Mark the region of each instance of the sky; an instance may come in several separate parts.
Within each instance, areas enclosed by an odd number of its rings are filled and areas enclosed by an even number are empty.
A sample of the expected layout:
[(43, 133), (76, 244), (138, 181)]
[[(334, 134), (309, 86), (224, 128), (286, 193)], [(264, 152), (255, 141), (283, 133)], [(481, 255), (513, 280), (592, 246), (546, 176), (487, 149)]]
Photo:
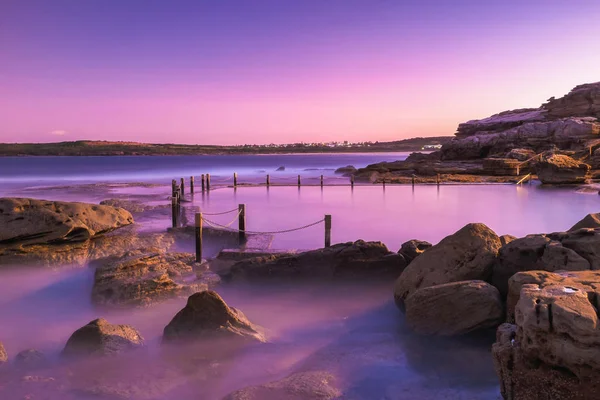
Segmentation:
[(37, 0), (0, 0), (0, 142), (50, 142), (82, 139), (201, 144), (254, 144), (326, 141), (387, 141), (419, 136), (453, 135), (459, 122), (485, 117), (510, 108), (536, 107), (552, 96), (562, 96), (577, 84), (600, 81), (600, 1), (594, 0), (437, 0)]

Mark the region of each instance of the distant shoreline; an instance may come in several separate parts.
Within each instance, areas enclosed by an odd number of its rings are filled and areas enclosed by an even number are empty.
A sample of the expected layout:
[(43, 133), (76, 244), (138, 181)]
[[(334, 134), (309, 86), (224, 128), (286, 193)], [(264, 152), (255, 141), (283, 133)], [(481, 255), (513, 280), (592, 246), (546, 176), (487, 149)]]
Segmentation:
[(423, 150), (429, 151), (433, 149), (423, 149), (424, 146), (438, 146), (450, 141), (453, 137), (431, 137), (429, 138), (414, 138), (391, 142), (379, 142), (356, 145), (344, 145), (333, 147), (324, 145), (296, 144), (273, 146), (250, 145), (234, 146), (217, 146), (166, 144), (154, 144), (123, 142), (85, 141), (50, 143), (0, 143), (0, 157), (68, 156), (155, 156), (246, 155), (301, 154), (330, 154), (363, 153), (408, 152)]

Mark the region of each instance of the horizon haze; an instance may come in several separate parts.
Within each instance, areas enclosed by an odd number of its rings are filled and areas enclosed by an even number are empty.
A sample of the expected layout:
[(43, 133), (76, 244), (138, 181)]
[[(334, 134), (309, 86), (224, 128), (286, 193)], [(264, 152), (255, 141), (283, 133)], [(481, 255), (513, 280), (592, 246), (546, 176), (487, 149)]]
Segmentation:
[(592, 51), (600, 34), (598, 1), (516, 1), (492, 2), (398, 1), (336, 0), (274, 1), (142, 1), (8, 0), (0, 4), (0, 54), (4, 55), (0, 68), (0, 142), (47, 142), (95, 140), (218, 145), (345, 141), (392, 141), (413, 137), (453, 135), (459, 122), (485, 117), (509, 109), (536, 107), (550, 97), (563, 95), (579, 84), (598, 81), (600, 53)]

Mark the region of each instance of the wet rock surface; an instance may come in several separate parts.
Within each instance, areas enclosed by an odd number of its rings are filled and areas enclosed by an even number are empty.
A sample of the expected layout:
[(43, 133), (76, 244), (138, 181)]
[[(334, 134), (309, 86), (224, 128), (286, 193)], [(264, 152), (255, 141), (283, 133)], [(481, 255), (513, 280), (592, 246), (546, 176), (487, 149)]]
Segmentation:
[(68, 340), (62, 352), (63, 356), (71, 357), (76, 356), (107, 356), (117, 354), (143, 346), (144, 340), (138, 331), (134, 328), (128, 325), (121, 325), (111, 324), (106, 320), (101, 318), (92, 321), (86, 325), (74, 332)]
[(407, 263), (409, 263), (424, 252), (424, 251), (433, 246), (430, 242), (413, 239), (402, 244), (400, 249), (398, 253), (403, 256)]
[(385, 245), (380, 242), (368, 242), (360, 241), (337, 244), (330, 247), (294, 254), (274, 255), (243, 260), (234, 264), (228, 272), (222, 275), (227, 280), (298, 279), (348, 279), (357, 278), (376, 279), (384, 277), (397, 277), (406, 266), (406, 261), (403, 256), (389, 251)]
[(414, 292), (405, 302), (406, 320), (408, 324), (416, 333), (430, 335), (458, 335), (481, 329), (496, 328), (504, 319), (503, 304), (497, 289), (485, 282), (473, 280), (450, 283), (422, 288)]
[(524, 284), (515, 311), (516, 325), (504, 324), (498, 329), (497, 340), (492, 349), (496, 370), (500, 380), (502, 396), (506, 399), (530, 400), (571, 399), (575, 400), (596, 398), (600, 385), (600, 330), (598, 322), (598, 291), (593, 288), (584, 289), (560, 284), (541, 287), (536, 284)]
[(437, 244), (427, 250), (408, 265), (397, 280), (394, 289), (394, 297), (398, 306), (402, 309), (406, 300), (419, 289), (449, 283), (468, 280), (487, 280), (491, 277), (493, 264), (501, 245), (500, 238), (489, 228), (483, 224), (478, 223), (467, 225), (455, 233), (445, 238)]
[(304, 400), (308, 399), (321, 400), (329, 400), (341, 398), (342, 393), (335, 385), (335, 377), (330, 373), (323, 371), (312, 371), (310, 372), (302, 372), (293, 374), (283, 379), (265, 384), (241, 389), (230, 394), (223, 398), (223, 400)]
[(266, 339), (260, 328), (252, 324), (240, 310), (228, 306), (222, 298), (215, 291), (203, 291), (189, 296), (186, 306), (178, 312), (168, 325), (164, 328), (163, 343), (184, 342), (201, 339), (220, 338), (240, 339), (265, 343)]
[(129, 212), (124, 209), (92, 204), (72, 202), (50, 201), (22, 198), (0, 198), (0, 245), (17, 245), (54, 244), (85, 241), (96, 236), (133, 223), (133, 218)]
[(131, 251), (120, 257), (113, 257), (96, 261), (97, 266), (94, 278), (94, 285), (92, 291), (92, 300), (96, 305), (120, 306), (145, 306), (174, 297), (186, 297), (195, 292), (205, 290), (210, 286), (217, 284), (220, 280), (218, 276), (206, 270), (199, 264), (195, 263), (195, 256), (187, 253), (167, 253), (151, 248)]

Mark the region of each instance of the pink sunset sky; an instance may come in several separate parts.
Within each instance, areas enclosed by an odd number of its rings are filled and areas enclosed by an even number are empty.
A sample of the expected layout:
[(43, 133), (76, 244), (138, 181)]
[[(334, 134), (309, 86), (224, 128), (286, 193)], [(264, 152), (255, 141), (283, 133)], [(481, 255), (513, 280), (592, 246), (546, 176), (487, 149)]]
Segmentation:
[(291, 1), (122, 1), (14, 0), (0, 4), (0, 138), (1, 142), (46, 142), (83, 139), (204, 144), (280, 143), (341, 140), (358, 141), (387, 141), (419, 136), (453, 135), (458, 123), (514, 108), (536, 107), (552, 96), (561, 96), (580, 83), (600, 81), (599, 23), (600, 1), (397, 1), (321, 0)]

